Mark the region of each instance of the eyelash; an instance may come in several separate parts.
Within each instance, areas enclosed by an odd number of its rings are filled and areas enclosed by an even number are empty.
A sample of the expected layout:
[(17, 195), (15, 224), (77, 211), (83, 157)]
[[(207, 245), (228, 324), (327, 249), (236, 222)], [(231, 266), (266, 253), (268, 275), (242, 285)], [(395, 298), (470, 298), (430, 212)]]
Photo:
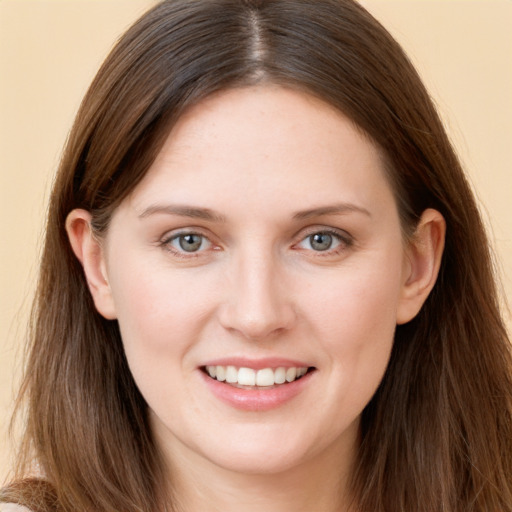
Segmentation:
[[(293, 248), (314, 252), (316, 257), (325, 257), (338, 255), (352, 246), (354, 242), (353, 238), (345, 231), (340, 231), (330, 228), (316, 228), (303, 235), (299, 242), (293, 245)], [(187, 259), (199, 257), (207, 250), (216, 247), (213, 243), (207, 236), (200, 232), (191, 230), (172, 234), (163, 238), (159, 244), (167, 251), (179, 258)], [(311, 239), (314, 235), (328, 235), (339, 243), (333, 248), (328, 248), (325, 250), (301, 249), (299, 245)], [(186, 250), (177, 248), (172, 245), (173, 241), (179, 243), (180, 238), (188, 236), (196, 236), (201, 237), (201, 245), (197, 251), (193, 251), (187, 252)], [(210, 246), (206, 249), (200, 249), (205, 242)]]
[(309, 240), (316, 235), (329, 235), (339, 243), (333, 248), (328, 248), (324, 250), (304, 249), (306, 250), (314, 252), (316, 257), (332, 257), (340, 254), (349, 248), (354, 244), (354, 240), (347, 232), (338, 230), (331, 228), (314, 228), (304, 235), (298, 243), (293, 245), (296, 247)]
[(198, 257), (200, 257), (205, 250), (192, 251), (188, 252), (183, 249), (179, 250), (171, 244), (175, 241), (179, 243), (180, 238), (183, 238), (189, 236), (197, 236), (202, 238), (201, 247), (205, 241), (211, 246), (215, 247), (211, 240), (207, 236), (200, 232), (191, 230), (189, 231), (184, 231), (166, 236), (161, 240), (160, 244), (165, 250), (169, 252), (173, 255), (179, 258), (188, 259)]

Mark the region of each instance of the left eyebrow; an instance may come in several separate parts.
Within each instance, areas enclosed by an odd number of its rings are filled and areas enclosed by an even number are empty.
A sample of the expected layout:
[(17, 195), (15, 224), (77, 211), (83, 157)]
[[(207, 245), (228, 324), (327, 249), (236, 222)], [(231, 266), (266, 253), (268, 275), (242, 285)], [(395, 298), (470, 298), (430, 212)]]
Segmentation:
[(164, 214), (199, 219), (212, 222), (217, 222), (221, 223), (226, 222), (226, 218), (222, 215), (207, 208), (202, 208), (183, 205), (157, 205), (159, 204), (150, 206), (137, 216), (142, 219), (155, 214)]
[(361, 213), (371, 218), (372, 216), (368, 210), (364, 208), (351, 203), (340, 203), (342, 204), (331, 205), (304, 210), (296, 212), (293, 216), (294, 220), (302, 220), (320, 216), (345, 214), (353, 212)]

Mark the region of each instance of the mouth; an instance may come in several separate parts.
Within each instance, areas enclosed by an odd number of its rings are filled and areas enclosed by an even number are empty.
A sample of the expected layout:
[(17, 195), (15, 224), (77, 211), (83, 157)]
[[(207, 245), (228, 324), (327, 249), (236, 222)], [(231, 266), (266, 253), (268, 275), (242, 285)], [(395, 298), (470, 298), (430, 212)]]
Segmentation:
[(298, 367), (271, 367), (256, 369), (245, 367), (240, 367), (229, 365), (208, 365), (201, 368), (204, 373), (212, 379), (239, 389), (260, 390), (273, 389), (279, 387), (286, 386), (301, 379), (308, 374), (316, 370), (314, 367), (297, 366)]

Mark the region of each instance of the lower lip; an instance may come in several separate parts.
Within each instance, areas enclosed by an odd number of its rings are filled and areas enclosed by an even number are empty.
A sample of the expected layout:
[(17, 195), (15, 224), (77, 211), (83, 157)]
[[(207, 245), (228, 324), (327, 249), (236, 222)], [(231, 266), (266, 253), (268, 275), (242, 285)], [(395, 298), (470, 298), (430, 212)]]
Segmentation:
[(307, 386), (315, 372), (309, 372), (299, 379), (289, 383), (267, 388), (263, 387), (255, 389), (241, 389), (219, 381), (210, 377), (200, 370), (203, 380), (214, 395), (223, 402), (237, 409), (247, 411), (268, 411), (282, 406), (294, 398)]

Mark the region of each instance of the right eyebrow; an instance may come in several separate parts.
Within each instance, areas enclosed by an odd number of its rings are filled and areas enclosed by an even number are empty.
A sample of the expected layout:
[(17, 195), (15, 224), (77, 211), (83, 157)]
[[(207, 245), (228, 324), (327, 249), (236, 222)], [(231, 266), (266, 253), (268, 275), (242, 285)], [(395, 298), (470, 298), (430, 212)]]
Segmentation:
[(152, 205), (143, 210), (138, 216), (141, 219), (157, 214), (162, 214), (179, 216), (183, 217), (199, 219), (212, 222), (218, 222), (222, 223), (226, 222), (226, 218), (222, 215), (210, 209), (184, 205), (164, 204), (166, 205), (156, 204), (157, 205)]

